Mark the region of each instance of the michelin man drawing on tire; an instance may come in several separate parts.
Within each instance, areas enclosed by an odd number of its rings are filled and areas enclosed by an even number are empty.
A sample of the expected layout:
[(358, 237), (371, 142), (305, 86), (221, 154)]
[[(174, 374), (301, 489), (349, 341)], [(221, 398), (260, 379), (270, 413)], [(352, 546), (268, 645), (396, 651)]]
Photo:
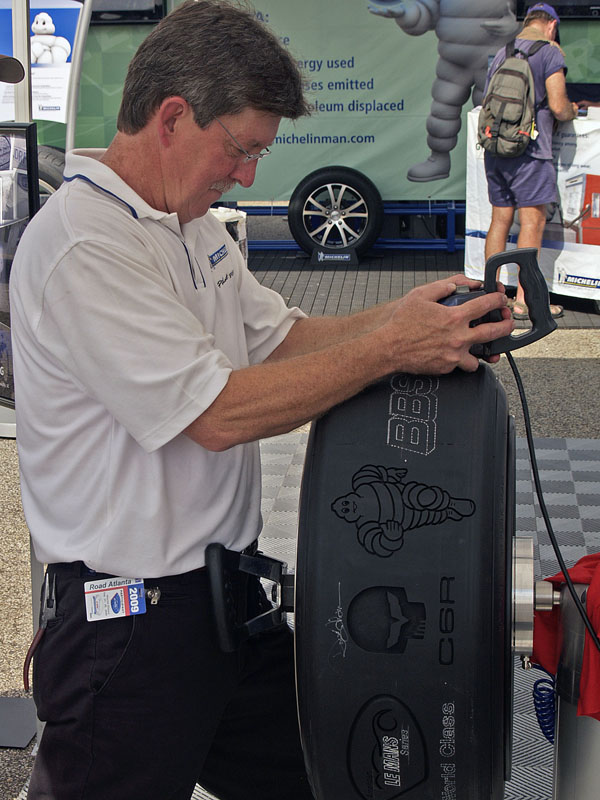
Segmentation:
[(426, 126), (430, 155), (426, 160), (411, 167), (406, 175), (410, 181), (423, 182), (447, 178), (450, 171), (450, 153), (455, 146), (460, 128), (462, 108), (472, 94), (473, 106), (481, 105), (488, 66), (488, 57), (493, 55), (507, 42), (514, 38), (520, 27), (515, 14), (515, 0), (369, 0), (368, 10), (375, 15), (394, 19), (406, 34), (417, 36), (434, 29), (438, 39), (438, 58), (435, 78), (431, 92), (433, 100)]

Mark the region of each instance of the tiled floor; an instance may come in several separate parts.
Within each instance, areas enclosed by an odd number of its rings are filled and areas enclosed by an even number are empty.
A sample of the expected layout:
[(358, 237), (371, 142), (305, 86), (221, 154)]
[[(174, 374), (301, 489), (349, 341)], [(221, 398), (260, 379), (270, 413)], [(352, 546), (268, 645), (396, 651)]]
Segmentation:
[[(583, 556), (600, 551), (600, 441), (588, 439), (536, 439), (535, 448), (546, 503), (555, 533), (567, 566), (571, 566)], [(261, 444), (263, 472), (263, 510), (264, 526), (261, 538), (261, 549), (267, 554), (288, 562), (290, 569), (294, 567), (298, 500), (304, 455), (308, 436), (306, 430), (266, 440)], [(512, 778), (505, 786), (505, 800), (550, 800), (552, 793), (553, 748), (542, 735), (535, 717), (531, 693), (534, 681), (543, 675), (538, 670), (523, 671), (520, 660), (515, 658), (514, 724)], [(527, 444), (524, 439), (517, 439), (516, 462), (517, 498), (517, 535), (534, 537), (535, 579), (553, 575), (558, 569), (534, 492)], [(198, 787), (192, 800), (206, 800), (212, 797)]]
[[(357, 267), (312, 267), (308, 256), (299, 250), (285, 251), (256, 250), (249, 253), (248, 266), (260, 282), (279, 292), (289, 304), (298, 306), (311, 315), (334, 315), (357, 311), (402, 295), (416, 286), (463, 272), (465, 255), (461, 252), (393, 250), (374, 251), (363, 258)], [(559, 328), (600, 328), (600, 316), (591, 300), (562, 296), (553, 297), (553, 301), (563, 304), (565, 311), (564, 316), (557, 320)], [(518, 327), (528, 327), (527, 323), (518, 323)]]

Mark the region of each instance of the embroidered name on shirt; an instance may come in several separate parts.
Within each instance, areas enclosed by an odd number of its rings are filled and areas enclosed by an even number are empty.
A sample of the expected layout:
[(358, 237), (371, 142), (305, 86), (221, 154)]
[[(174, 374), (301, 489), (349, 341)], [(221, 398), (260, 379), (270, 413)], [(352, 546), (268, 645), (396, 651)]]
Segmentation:
[(211, 268), (213, 269), (224, 259), (228, 256), (227, 244), (223, 244), (221, 248), (216, 251), (208, 256)]
[(234, 272), (232, 269), (229, 273), (225, 274), (225, 276), (217, 281), (217, 285), (219, 288), (223, 286), (228, 280), (234, 276)]

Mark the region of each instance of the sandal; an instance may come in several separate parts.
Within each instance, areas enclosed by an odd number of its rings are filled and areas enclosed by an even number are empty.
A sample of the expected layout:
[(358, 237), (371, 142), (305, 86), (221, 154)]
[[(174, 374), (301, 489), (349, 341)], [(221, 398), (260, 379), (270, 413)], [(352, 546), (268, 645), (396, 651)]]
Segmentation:
[(524, 302), (515, 300), (512, 306), (512, 315), (515, 320), (529, 320), (528, 306)]
[[(528, 306), (524, 302), (518, 301), (514, 301), (511, 306), (512, 315), (515, 320), (529, 320)], [(556, 319), (562, 317), (564, 314), (564, 310), (562, 306), (552, 304), (549, 306), (552, 319)]]

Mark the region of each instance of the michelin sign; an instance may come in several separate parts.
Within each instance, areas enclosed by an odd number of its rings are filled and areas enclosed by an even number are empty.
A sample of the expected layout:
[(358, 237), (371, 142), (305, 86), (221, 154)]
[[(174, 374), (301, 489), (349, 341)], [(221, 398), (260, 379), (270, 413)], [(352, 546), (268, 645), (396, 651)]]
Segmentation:
[[(372, 180), (385, 200), (462, 200), (465, 195), (465, 115), (481, 98), (488, 61), (519, 27), (515, 17), (515, 0), (272, 0), (253, 0), (256, 16), (266, 24), (289, 49), (303, 71), (313, 114), (309, 119), (282, 123), (272, 157), (263, 163), (251, 190), (229, 192), (228, 200), (287, 200), (300, 180), (317, 168), (335, 165), (357, 168)], [(81, 3), (70, 0), (31, 0), (31, 30), (33, 118), (64, 122), (67, 89), (74, 39)], [(11, 0), (0, 0), (0, 53), (12, 53)], [(13, 119), (12, 87), (0, 86), (0, 119)], [(94, 72), (90, 47), (83, 73)], [(132, 53), (137, 40), (126, 25), (123, 39), (132, 36)], [(114, 28), (109, 35), (120, 36), (122, 28)], [(107, 145), (100, 134), (95, 146)]]
[[(259, 169), (254, 187), (243, 192), (244, 199), (287, 200), (297, 183), (311, 171), (324, 166), (339, 165), (357, 168), (373, 181), (385, 200), (455, 200), (465, 198), (465, 122), (467, 112), (481, 101), (489, 60), (520, 28), (515, 16), (515, 0), (304, 0), (300, 3), (277, 0), (255, 0), (256, 13), (289, 49), (303, 71), (314, 115), (295, 123), (283, 121), (272, 157)], [(233, 191), (227, 199), (243, 199)]]
[[(32, 115), (34, 119), (66, 122), (66, 105), (71, 66), (72, 49), (82, 4), (73, 0), (30, 0), (30, 46), (32, 70)], [(0, 0), (0, 52), (6, 55), (12, 55), (12, 0)], [(14, 120), (14, 86), (0, 83), (0, 120)]]

